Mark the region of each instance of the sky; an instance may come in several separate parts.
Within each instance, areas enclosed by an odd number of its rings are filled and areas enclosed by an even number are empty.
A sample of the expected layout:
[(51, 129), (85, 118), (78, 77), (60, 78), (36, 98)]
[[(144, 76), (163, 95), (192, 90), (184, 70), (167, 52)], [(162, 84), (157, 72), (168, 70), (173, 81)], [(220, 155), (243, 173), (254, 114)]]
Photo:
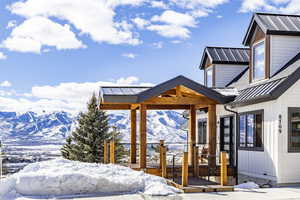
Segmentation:
[(240, 47), (253, 12), (270, 12), (292, 14), (300, 14), (300, 0), (0, 0), (0, 25), (1, 29), (0, 38), (0, 111), (15, 111), (19, 112), (30, 111), (40, 112), (65, 111), (75, 113), (84, 109), (86, 102), (93, 92), (98, 92), (100, 85), (154, 85), (165, 81), (179, 75), (183, 75), (201, 83), (203, 79), (203, 74), (198, 68), (203, 50), (207, 46), (217, 46)]

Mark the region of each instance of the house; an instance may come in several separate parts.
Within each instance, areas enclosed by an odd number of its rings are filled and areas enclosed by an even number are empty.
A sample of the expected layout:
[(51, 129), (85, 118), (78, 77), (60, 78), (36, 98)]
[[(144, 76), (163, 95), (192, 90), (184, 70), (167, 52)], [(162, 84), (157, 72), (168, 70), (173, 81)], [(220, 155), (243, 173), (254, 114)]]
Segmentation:
[[(137, 164), (137, 142), (139, 146), (139, 169), (147, 169), (147, 110), (156, 110), (173, 109), (189, 111), (189, 125), (188, 146), (189, 162), (195, 174), (206, 176), (213, 173), (218, 174), (210, 169), (218, 169), (217, 156), (221, 150), (228, 152), (229, 166), (241, 173), (250, 176), (267, 179), (279, 184), (300, 183), (300, 169), (298, 165), (300, 161), (300, 23), (300, 15), (291, 15), (260, 13), (255, 13), (252, 18), (243, 41), (245, 48), (213, 47), (205, 47), (199, 69), (204, 71), (204, 85), (182, 76), (177, 77), (152, 87), (102, 87), (100, 91), (100, 108), (108, 110), (130, 110), (131, 122), (131, 129), (130, 164)], [(197, 157), (194, 150), (196, 146), (207, 149), (208, 155), (208, 165), (197, 168)], [(137, 110), (140, 114), (139, 123), (139, 130), (137, 130)]]
[[(216, 90), (221, 87), (235, 89), (237, 93), (234, 100), (224, 105), (217, 105), (218, 135), (219, 150), (227, 150), (233, 157), (232, 149), (235, 143), (234, 136), (236, 131), (238, 138), (238, 172), (251, 176), (268, 179), (280, 184), (300, 182), (300, 169), (297, 165), (300, 161), (300, 39), (300, 15), (291, 15), (260, 13), (255, 13), (252, 18), (243, 42), (245, 49), (210, 47), (206, 47), (199, 69), (204, 70), (205, 78), (205, 86), (214, 88)], [(201, 140), (206, 134), (203, 130), (203, 123), (199, 123), (197, 138)], [(206, 120), (205, 114), (199, 114), (198, 118), (201, 122)]]

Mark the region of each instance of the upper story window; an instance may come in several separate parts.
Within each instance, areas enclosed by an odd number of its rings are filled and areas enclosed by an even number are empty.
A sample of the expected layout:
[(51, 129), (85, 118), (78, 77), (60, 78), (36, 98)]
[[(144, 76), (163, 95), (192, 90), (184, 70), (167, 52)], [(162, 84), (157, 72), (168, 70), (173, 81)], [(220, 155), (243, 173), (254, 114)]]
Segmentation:
[(253, 81), (261, 80), (265, 78), (265, 42), (263, 41), (258, 43), (254, 45), (253, 46), (253, 51), (252, 49), (253, 55), (253, 60), (252, 65), (253, 63), (253, 71), (252, 78), (253, 76)]
[(211, 67), (210, 69), (206, 69), (206, 86), (208, 87), (212, 87), (213, 85), (213, 70)]
[(288, 152), (300, 152), (300, 108), (288, 108), (289, 115), (288, 120), (289, 125), (288, 126)]

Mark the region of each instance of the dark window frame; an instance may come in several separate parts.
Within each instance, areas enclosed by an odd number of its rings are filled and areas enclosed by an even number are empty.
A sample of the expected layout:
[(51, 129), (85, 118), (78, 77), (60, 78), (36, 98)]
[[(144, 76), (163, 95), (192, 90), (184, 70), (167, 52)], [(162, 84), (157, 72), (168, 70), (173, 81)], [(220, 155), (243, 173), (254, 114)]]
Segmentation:
[(292, 131), (291, 122), (291, 117), (292, 113), (297, 112), (299, 112), (300, 114), (300, 107), (288, 107), (288, 153), (300, 153), (300, 148), (298, 148), (298, 149), (294, 147), (295, 148), (291, 147), (291, 129)]
[(229, 114), (231, 115), (224, 115), (220, 116), (220, 142), (219, 147), (220, 151), (225, 151), (222, 148), (222, 147), (224, 144), (222, 140), (223, 137), (224, 139), (224, 129), (222, 121), (223, 120), (226, 118), (229, 118), (230, 122), (229, 128), (231, 129), (232, 133), (229, 144), (230, 146), (229, 152), (230, 156), (230, 166), (233, 166), (234, 164), (234, 151), (235, 143), (236, 132), (235, 125), (236, 127), (235, 115), (231, 114), (233, 115)]
[[(205, 145), (209, 142), (207, 142), (208, 136), (207, 130), (208, 124), (208, 119), (204, 118), (205, 119), (198, 119), (197, 126), (198, 124), (198, 129), (197, 133), (198, 135), (197, 140), (198, 138), (197, 144), (204, 145)], [(200, 138), (199, 134), (199, 130), (200, 126), (199, 128), (199, 123), (206, 123), (206, 130), (205, 134), (206, 134), (204, 138), (205, 138), (206, 142), (204, 142), (204, 143), (199, 141), (199, 136)]]
[[(257, 110), (245, 112), (239, 113), (238, 118), (238, 131), (239, 129), (238, 136), (239, 137), (238, 142), (239, 142), (238, 147), (239, 150), (252, 151), (264, 151), (264, 111), (262, 108), (261, 110)], [(262, 133), (261, 132), (262, 140), (262, 146), (260, 147), (258, 147), (255, 145), (256, 141), (256, 127), (255, 129), (256, 124), (254, 124), (254, 131), (253, 140), (254, 142), (253, 147), (248, 147), (247, 144), (247, 134), (248, 130), (247, 126), (248, 120), (247, 122), (247, 115), (251, 115), (252, 114), (261, 114), (262, 118), (262, 125), (261, 129)], [(246, 124), (245, 129), (246, 133), (245, 138), (246, 141), (245, 146), (240, 146), (240, 118), (243, 114), (244, 115), (246, 116)]]

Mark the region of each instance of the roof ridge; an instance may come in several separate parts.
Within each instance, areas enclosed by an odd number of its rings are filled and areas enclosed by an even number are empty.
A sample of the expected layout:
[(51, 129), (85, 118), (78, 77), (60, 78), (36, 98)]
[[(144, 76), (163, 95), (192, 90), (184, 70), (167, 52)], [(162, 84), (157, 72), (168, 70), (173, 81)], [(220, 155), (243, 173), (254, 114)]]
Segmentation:
[(300, 17), (300, 15), (294, 14), (290, 14), (276, 13), (262, 12), (256, 12), (253, 14), (260, 15), (266, 15), (281, 16), (289, 16)]
[(206, 46), (206, 48), (220, 48), (233, 49), (237, 49), (250, 50), (250, 48), (244, 47), (232, 47), (218, 46)]

